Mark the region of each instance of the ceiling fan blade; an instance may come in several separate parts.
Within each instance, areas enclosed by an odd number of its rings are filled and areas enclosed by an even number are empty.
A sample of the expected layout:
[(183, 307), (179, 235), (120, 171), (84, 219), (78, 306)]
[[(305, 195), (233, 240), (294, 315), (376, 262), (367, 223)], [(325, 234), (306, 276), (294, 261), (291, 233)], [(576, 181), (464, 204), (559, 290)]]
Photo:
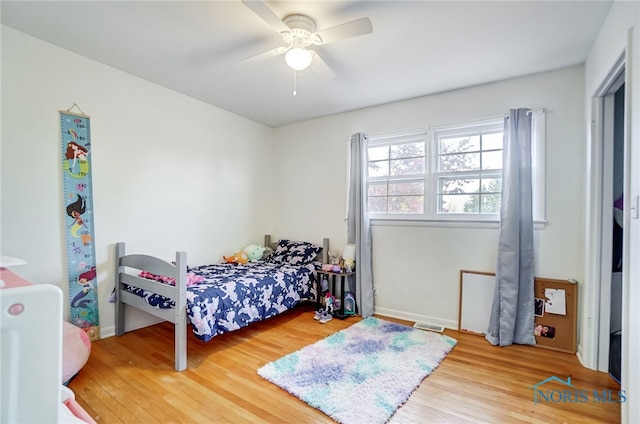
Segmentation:
[(260, 0), (242, 0), (242, 3), (246, 5), (250, 9), (263, 20), (278, 32), (280, 33), (291, 30), (282, 20), (264, 1)]
[(313, 57), (310, 67), (321, 79), (326, 80), (332, 79), (336, 74), (316, 52), (312, 50), (309, 50)]
[(271, 50), (246, 58), (241, 60), (240, 63), (244, 64), (248, 64), (255, 63), (270, 59), (283, 54), (288, 50), (288, 47), (281, 46)]
[(315, 33), (321, 38), (323, 45), (336, 41), (365, 34), (371, 33), (373, 29), (371, 22), (367, 17), (334, 26)]

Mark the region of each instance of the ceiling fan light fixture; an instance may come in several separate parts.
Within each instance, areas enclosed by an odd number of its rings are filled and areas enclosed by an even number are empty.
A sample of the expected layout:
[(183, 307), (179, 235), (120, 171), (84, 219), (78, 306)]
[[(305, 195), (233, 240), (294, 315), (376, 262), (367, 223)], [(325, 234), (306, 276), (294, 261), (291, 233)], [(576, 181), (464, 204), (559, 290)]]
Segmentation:
[(301, 71), (309, 67), (311, 63), (312, 59), (312, 54), (307, 49), (299, 47), (295, 47), (290, 49), (285, 56), (285, 60), (288, 66), (297, 71)]

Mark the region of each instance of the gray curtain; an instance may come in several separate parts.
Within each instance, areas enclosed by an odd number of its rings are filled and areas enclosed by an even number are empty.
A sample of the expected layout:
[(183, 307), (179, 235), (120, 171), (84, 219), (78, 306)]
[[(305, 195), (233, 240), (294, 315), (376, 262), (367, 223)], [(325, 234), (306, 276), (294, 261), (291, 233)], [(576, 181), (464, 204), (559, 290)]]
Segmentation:
[(364, 318), (373, 315), (374, 305), (372, 262), (372, 239), (369, 215), (367, 193), (367, 176), (368, 172), (367, 161), (367, 136), (362, 133), (357, 133), (351, 136), (350, 145), (350, 177), (347, 224), (347, 242), (355, 245), (356, 274), (354, 280), (349, 281), (350, 289), (355, 295), (358, 311)]
[(514, 343), (521, 344), (536, 344), (533, 332), (534, 316), (534, 267), (533, 244), (532, 191), (531, 148), (531, 115), (529, 109), (512, 109), (505, 120), (504, 133), (502, 187), (499, 241), (494, 298), (490, 320), (486, 338), (492, 345), (508, 346)]

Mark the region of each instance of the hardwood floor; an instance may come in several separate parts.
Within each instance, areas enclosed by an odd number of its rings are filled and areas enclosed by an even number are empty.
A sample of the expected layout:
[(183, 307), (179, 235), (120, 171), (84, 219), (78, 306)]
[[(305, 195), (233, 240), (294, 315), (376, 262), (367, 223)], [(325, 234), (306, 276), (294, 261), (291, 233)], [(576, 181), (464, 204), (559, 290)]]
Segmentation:
[[(279, 316), (235, 332), (216, 337), (210, 343), (202, 343), (189, 334), (188, 369), (180, 373), (173, 370), (173, 330), (171, 324), (164, 323), (93, 343), (89, 361), (69, 385), (81, 405), (99, 423), (333, 423), (332, 419), (257, 375), (256, 370), (265, 364), (327, 336), (356, 322), (359, 318), (335, 319), (323, 325), (313, 320), (313, 304), (306, 304)], [(528, 346), (493, 347), (479, 336), (447, 330), (446, 334), (456, 339), (458, 344), (433, 373), (427, 377), (404, 405), (391, 417), (391, 423), (620, 423), (619, 385), (605, 373), (589, 370), (581, 366), (574, 355)], [(565, 380), (570, 376), (573, 389), (554, 381), (544, 384), (549, 400), (540, 397), (535, 405), (532, 386), (552, 376)], [(381, 317), (388, 320), (413, 325), (406, 321)], [(606, 402), (603, 393), (612, 395)]]

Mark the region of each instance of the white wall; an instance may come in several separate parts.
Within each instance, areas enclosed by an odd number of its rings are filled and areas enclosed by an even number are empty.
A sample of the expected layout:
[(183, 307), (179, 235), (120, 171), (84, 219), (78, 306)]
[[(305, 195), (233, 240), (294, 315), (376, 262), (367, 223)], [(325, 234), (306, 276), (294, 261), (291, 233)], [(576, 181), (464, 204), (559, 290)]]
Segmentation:
[[(176, 250), (187, 250), (189, 265), (215, 262), (247, 244), (263, 241), (263, 233), (269, 231), (271, 208), (272, 129), (59, 48), (3, 26), (2, 31), (2, 191), (1, 242), (2, 254), (26, 259), (29, 264), (13, 270), (35, 282), (56, 284), (67, 291), (64, 239), (64, 211), (62, 196), (59, 110), (67, 109), (76, 103), (91, 117), (91, 129), (96, 253), (98, 276), (100, 318), (103, 336), (113, 332), (115, 305), (106, 302), (114, 286), (112, 245), (119, 241), (127, 241), (127, 251), (146, 253), (174, 259)], [(151, 316), (135, 312), (129, 317), (133, 327), (143, 325)]]
[[(625, 151), (629, 173), (625, 182), (625, 213), (624, 230), (625, 236), (624, 255), (622, 329), (622, 388), (626, 390), (627, 402), (622, 404), (622, 422), (640, 423), (640, 362), (640, 285), (640, 221), (631, 218), (630, 203), (640, 195), (640, 117), (638, 113), (640, 106), (640, 86), (638, 61), (640, 57), (640, 2), (618, 2), (613, 6), (590, 52), (585, 65), (585, 103), (587, 122), (591, 122), (591, 98), (595, 96), (621, 53), (627, 55), (625, 75), (626, 79), (626, 105), (628, 120), (626, 127), (628, 144)], [(587, 266), (585, 271), (588, 287), (580, 307), (585, 310), (581, 328), (585, 335), (580, 348), (581, 360), (586, 366), (595, 368), (597, 364), (597, 325), (592, 325), (592, 317), (596, 317), (599, 300), (599, 289), (598, 276), (592, 267)], [(592, 192), (597, 188), (596, 176), (589, 171), (587, 175), (587, 191)], [(586, 249), (586, 265), (599, 259), (593, 249)], [(598, 207), (588, 195), (586, 208), (591, 215)], [(596, 152), (595, 139), (589, 138), (587, 147), (590, 152)], [(595, 168), (595, 158), (590, 155), (587, 170)], [(591, 219), (589, 215), (585, 232), (591, 237)]]
[[(561, 279), (572, 278), (582, 282), (584, 240), (583, 236), (584, 160), (585, 126), (584, 122), (583, 67), (578, 66), (560, 70), (366, 109), (277, 128), (274, 133), (274, 155), (279, 162), (274, 181), (276, 205), (289, 205), (277, 208), (274, 224), (275, 232), (311, 240), (330, 237), (334, 247), (341, 249), (345, 242), (346, 162), (347, 141), (352, 132), (361, 131), (372, 135), (422, 127), (475, 120), (503, 114), (515, 107), (544, 108), (547, 112), (547, 225), (545, 229), (535, 231), (536, 276)], [(415, 226), (411, 227), (375, 226), (373, 230), (374, 246), (374, 282), (376, 289), (375, 307), (377, 312), (400, 317), (438, 322), (448, 326), (457, 327), (459, 293), (459, 271), (463, 269), (494, 272), (495, 268), (498, 229), (480, 229)]]
[[(639, 58), (638, 2), (616, 2), (583, 70), (581, 66), (346, 113), (283, 127), (273, 130), (2, 26), (1, 226), (0, 245), (2, 253), (27, 259), (29, 264), (15, 270), (35, 282), (57, 284), (66, 290), (58, 111), (77, 103), (91, 117), (95, 222), (102, 335), (113, 332), (113, 305), (105, 302), (113, 287), (111, 244), (126, 240), (129, 249), (172, 258), (176, 248), (189, 251), (189, 265), (214, 261), (249, 242), (261, 239), (263, 232), (317, 242), (328, 236), (337, 249), (345, 243), (346, 155), (348, 137), (358, 131), (375, 134), (478, 119), (503, 113), (515, 106), (547, 109), (547, 227), (536, 231), (536, 276), (578, 279), (582, 292), (591, 290), (585, 278), (584, 216), (587, 122), (584, 111), (588, 98), (604, 76), (619, 45), (626, 45), (627, 30), (632, 27), (633, 57)], [(373, 228), (376, 311), (417, 320), (431, 320), (455, 327), (458, 316), (459, 269), (494, 271), (498, 229), (377, 226)], [(630, 330), (625, 355), (639, 357), (640, 323), (639, 262), (632, 261), (625, 319)], [(640, 83), (632, 76), (631, 161), (640, 164), (638, 109), (640, 98)], [(630, 405), (640, 394), (637, 378), (627, 380), (632, 396), (622, 410), (631, 423), (640, 420)], [(640, 231), (637, 220), (630, 222), (630, 255), (640, 255)], [(640, 193), (640, 170), (632, 168), (630, 192)], [(581, 334), (590, 334), (586, 318), (581, 321)], [(148, 317), (132, 314), (132, 320), (140, 324)], [(640, 375), (636, 362), (626, 375)]]

